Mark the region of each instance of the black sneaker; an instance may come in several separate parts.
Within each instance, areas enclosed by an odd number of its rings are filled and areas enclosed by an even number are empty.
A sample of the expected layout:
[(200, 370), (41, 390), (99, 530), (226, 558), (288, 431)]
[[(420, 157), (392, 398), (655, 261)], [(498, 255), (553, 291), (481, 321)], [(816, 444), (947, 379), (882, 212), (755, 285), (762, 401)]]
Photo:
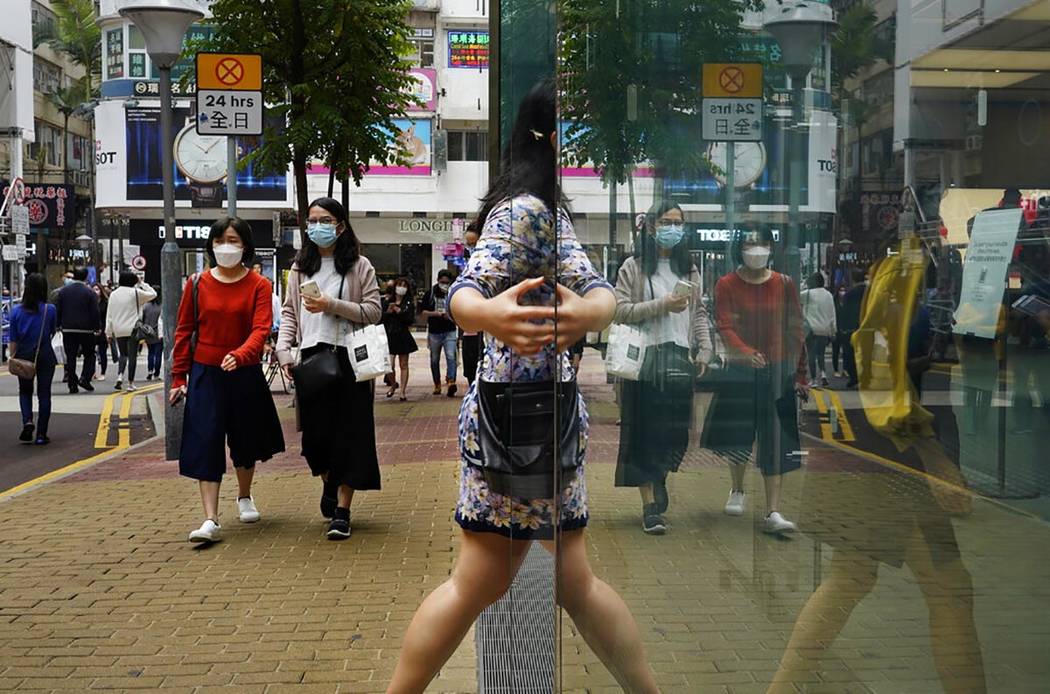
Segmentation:
[(19, 440), (23, 442), (29, 443), (33, 441), (33, 434), (35, 430), (35, 427), (33, 423), (28, 423), (24, 425), (24, 426), (22, 431), (19, 436)]
[(87, 379), (82, 379), (78, 382), (80, 387), (87, 391), (92, 392), (96, 389), (94, 387)]
[(662, 514), (666, 512), (669, 506), (669, 498), (666, 483), (666, 478), (664, 478), (653, 482), (653, 490), (658, 513)]
[(329, 519), (334, 518), (337, 505), (337, 486), (333, 484), (331, 486), (328, 482), (324, 482), (320, 504), (320, 510), (323, 517)]
[(663, 516), (659, 513), (657, 504), (651, 504), (643, 506), (643, 530), (646, 534), (655, 535), (663, 535), (667, 529), (667, 524)]
[(70, 383), (68, 389), (69, 394), (77, 394), (79, 393), (79, 389), (77, 384), (75, 383)]
[(47, 445), (51, 442), (49, 438), (46, 434), (42, 434), (37, 436), (35, 441), (35, 445)]
[(455, 396), (458, 391), (458, 387), (454, 382), (448, 385), (447, 393), (447, 397), (451, 398)]
[(335, 511), (335, 516), (331, 521), (327, 533), (328, 540), (338, 541), (348, 539), (351, 535), (351, 529), (348, 509), (337, 508)]

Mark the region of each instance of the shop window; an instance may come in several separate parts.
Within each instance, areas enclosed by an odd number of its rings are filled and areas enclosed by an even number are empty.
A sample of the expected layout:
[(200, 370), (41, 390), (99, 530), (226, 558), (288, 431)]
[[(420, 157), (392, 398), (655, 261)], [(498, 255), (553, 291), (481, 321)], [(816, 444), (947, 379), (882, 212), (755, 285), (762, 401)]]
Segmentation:
[(31, 18), (33, 28), (38, 34), (43, 33), (50, 33), (54, 31), (57, 19), (55, 14), (41, 3), (34, 0), (32, 3)]
[(28, 157), (40, 164), (44, 164), (52, 166), (60, 166), (62, 154), (62, 136), (60, 130), (38, 119), (35, 123), (35, 141), (28, 146)]
[(487, 132), (481, 131), (448, 131), (448, 161), (487, 161)]
[(411, 40), (414, 53), (408, 57), (415, 67), (434, 67), (434, 29), (432, 28), (415, 28), (414, 32), (414, 36)]

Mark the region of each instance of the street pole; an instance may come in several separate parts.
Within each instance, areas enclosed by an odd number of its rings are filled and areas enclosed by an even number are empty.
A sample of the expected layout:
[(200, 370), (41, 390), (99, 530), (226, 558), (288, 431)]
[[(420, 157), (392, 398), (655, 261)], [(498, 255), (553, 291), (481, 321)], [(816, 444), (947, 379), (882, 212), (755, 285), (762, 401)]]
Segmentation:
[[(160, 67), (161, 132), (162, 140), (161, 145), (163, 184), (163, 217), (165, 233), (160, 262), (163, 328), (165, 337), (164, 344), (164, 368), (166, 393), (172, 388), (172, 349), (177, 320), (178, 307), (181, 300), (181, 273), (180, 252), (175, 240), (175, 214), (173, 162), (171, 67)], [(164, 396), (165, 410), (165, 437), (166, 459), (173, 460), (178, 458), (181, 446), (182, 422), (182, 409), (173, 407), (168, 398)]]
[(800, 212), (802, 177), (804, 169), (802, 160), (804, 136), (803, 124), (805, 111), (803, 101), (803, 88), (808, 70), (791, 74), (792, 90), (792, 121), (790, 125), (789, 176), (789, 196), (788, 227), (786, 237), (784, 260), (784, 271), (795, 284), (796, 288), (801, 286), (801, 267), (799, 246), (800, 236)]
[(735, 142), (729, 140), (726, 144), (726, 157), (725, 190), (726, 199), (725, 204), (725, 225), (730, 238), (733, 238), (733, 233), (735, 226)]
[(237, 215), (237, 151), (236, 138), (232, 136), (227, 136), (227, 195), (228, 203), (227, 212), (228, 216), (233, 217)]

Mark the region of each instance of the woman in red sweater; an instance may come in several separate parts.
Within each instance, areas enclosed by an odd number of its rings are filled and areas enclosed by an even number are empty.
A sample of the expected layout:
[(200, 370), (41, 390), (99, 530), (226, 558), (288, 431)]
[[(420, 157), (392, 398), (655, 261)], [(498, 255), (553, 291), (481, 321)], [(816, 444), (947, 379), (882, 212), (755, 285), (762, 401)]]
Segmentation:
[(709, 426), (705, 427), (705, 445), (731, 459), (732, 489), (724, 511), (729, 515), (743, 515), (745, 503), (743, 483), (746, 463), (756, 442), (755, 458), (765, 481), (766, 503), (765, 531), (776, 534), (794, 532), (798, 527), (779, 512), (781, 476), (800, 467), (800, 445), (797, 416), (796, 393), (806, 396), (807, 392), (802, 323), (797, 289), (790, 278), (767, 268), (774, 238), (768, 229), (742, 233), (734, 243), (732, 255), (739, 267), (718, 280), (714, 291), (717, 326), (727, 351), (727, 380), (734, 386), (721, 391), (714, 405)]
[(226, 467), (227, 445), (238, 478), (238, 514), (241, 522), (250, 523), (261, 519), (250, 492), (256, 462), (266, 460), (285, 449), (281, 426), (261, 365), (261, 354), (272, 325), (271, 285), (266, 278), (247, 269), (255, 255), (250, 225), (238, 218), (228, 216), (213, 224), (204, 249), (213, 268), (189, 279), (184, 287), (174, 339), (170, 399), (173, 405), (186, 398), (179, 474), (198, 480), (206, 519), (200, 528), (190, 533), (190, 542), (215, 542), (221, 539), (218, 511), (219, 488)]

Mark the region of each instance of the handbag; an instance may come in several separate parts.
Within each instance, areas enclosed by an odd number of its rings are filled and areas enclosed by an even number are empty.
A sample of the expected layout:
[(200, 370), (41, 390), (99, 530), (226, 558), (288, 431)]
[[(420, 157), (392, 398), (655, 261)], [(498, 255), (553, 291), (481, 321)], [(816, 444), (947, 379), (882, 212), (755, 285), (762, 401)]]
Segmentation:
[(388, 341), (385, 328), (380, 325), (370, 324), (359, 330), (355, 330), (351, 338), (351, 345), (349, 351), (349, 356), (354, 372), (356, 381), (361, 382), (374, 379), (387, 373), (389, 369), (390, 357)]
[(502, 495), (527, 499), (550, 498), (565, 489), (575, 478), (582, 461), (582, 452), (579, 444), (580, 422), (576, 381), (561, 382), (495, 383), (478, 380), (478, 436), (480, 468), (491, 491)]
[(635, 326), (624, 324), (614, 323), (609, 327), (608, 344), (606, 355), (606, 370), (609, 375), (631, 381), (639, 380), (647, 349), (648, 338), (644, 332)]
[[(298, 397), (309, 399), (316, 397), (322, 397), (331, 389), (339, 385), (342, 378), (342, 369), (339, 363), (336, 347), (325, 345), (316, 352), (305, 358), (297, 365), (292, 368), (292, 375)], [(338, 296), (341, 300), (345, 277), (341, 279)]]
[(45, 330), (48, 315), (46, 302), (43, 306), (41, 321), (41, 326), (33, 361), (14, 358), (9, 359), (9, 372), (17, 377), (31, 380), (35, 378), (43, 334)]
[(135, 341), (141, 340), (152, 341), (156, 340), (158, 337), (157, 329), (145, 323), (142, 318), (142, 309), (138, 299), (138, 290), (135, 289), (136, 302), (138, 318), (132, 332), (132, 336)]

